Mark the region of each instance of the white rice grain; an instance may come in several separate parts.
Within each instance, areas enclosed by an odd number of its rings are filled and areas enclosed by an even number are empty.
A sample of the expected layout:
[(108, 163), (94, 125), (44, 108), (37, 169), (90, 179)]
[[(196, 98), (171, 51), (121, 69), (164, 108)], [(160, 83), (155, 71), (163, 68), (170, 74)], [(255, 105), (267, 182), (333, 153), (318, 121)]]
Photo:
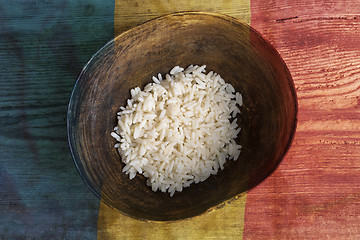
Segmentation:
[(147, 184), (154, 191), (168, 192), (171, 196), (194, 183), (202, 182), (224, 168), (227, 159), (237, 160), (241, 152), (241, 146), (234, 142), (241, 130), (236, 117), (240, 112), (239, 107), (243, 105), (242, 95), (236, 91), (232, 85), (225, 82), (220, 75), (212, 71), (205, 73), (206, 66), (189, 65), (185, 70), (177, 65), (163, 78), (160, 73), (152, 77), (153, 83), (146, 85), (143, 91), (138, 87), (130, 90), (131, 98), (127, 100), (126, 108), (122, 106), (117, 114), (118, 123), (111, 135), (118, 141), (115, 145), (125, 165), (122, 171), (129, 175), (130, 180), (134, 178), (138, 172), (148, 178)]

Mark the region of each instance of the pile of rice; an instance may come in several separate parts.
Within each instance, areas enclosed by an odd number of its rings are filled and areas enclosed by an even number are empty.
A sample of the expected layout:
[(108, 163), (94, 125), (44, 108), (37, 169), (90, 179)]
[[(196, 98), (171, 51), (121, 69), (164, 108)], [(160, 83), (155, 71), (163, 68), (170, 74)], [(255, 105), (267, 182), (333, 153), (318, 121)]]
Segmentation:
[(163, 79), (161, 74), (152, 78), (154, 83), (147, 84), (143, 91), (138, 87), (131, 90), (131, 99), (128, 99), (126, 107), (120, 107), (118, 114), (118, 124), (111, 134), (118, 142), (115, 146), (118, 150), (125, 167), (122, 169), (132, 180), (138, 172), (147, 178), (147, 185), (152, 187), (153, 191), (169, 192), (170, 196), (193, 183), (198, 183), (206, 180), (211, 174), (216, 175), (219, 169), (223, 169), (227, 159), (237, 160), (240, 154), (241, 148), (235, 141), (241, 129), (238, 125), (236, 115), (241, 112), (238, 107), (242, 105), (242, 97), (232, 86), (224, 81), (219, 74), (213, 72), (205, 73), (205, 65), (200, 67), (191, 65), (185, 70), (177, 65)]

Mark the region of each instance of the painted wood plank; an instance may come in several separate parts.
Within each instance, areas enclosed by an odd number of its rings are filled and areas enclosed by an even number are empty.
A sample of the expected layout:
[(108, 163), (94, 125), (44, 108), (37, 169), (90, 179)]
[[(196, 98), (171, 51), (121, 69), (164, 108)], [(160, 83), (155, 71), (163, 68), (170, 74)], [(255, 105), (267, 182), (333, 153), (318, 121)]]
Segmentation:
[(240, 19), (249, 24), (250, 22), (250, 0), (212, 0), (204, 1), (182, 0), (135, 0), (131, 1), (121, 0), (116, 0), (115, 5), (114, 22), (115, 36), (122, 32), (140, 24), (151, 19), (164, 15), (176, 12), (185, 11), (207, 11), (226, 14)]
[(72, 161), (67, 143), (66, 126), (66, 118), (67, 106), (73, 85), (82, 68), (94, 52), (113, 37), (113, 16), (114, 2), (94, 1), (1, 1), (0, 16), (0, 179), (0, 239), (96, 239), (99, 200), (90, 192), (79, 176)]
[(260, 31), (278, 50), (289, 67), (295, 82), (299, 103), (298, 127), (292, 147), (279, 168), (263, 183), (248, 193), (245, 221), (244, 239), (358, 239), (360, 234), (360, 97), (360, 21), (359, 17), (360, 5), (358, 1), (339, 2), (335, 1), (270, 1), (255, 0), (251, 2), (252, 12), (251, 25)]
[[(115, 210), (110, 208), (101, 202), (98, 224), (98, 239), (202, 239), (242, 239), (246, 194), (244, 196), (236, 200), (230, 205), (225, 206), (218, 210), (193, 218), (182, 221), (170, 223), (148, 222), (139, 221), (123, 215)], [(121, 0), (117, 0), (115, 4), (114, 22), (115, 30), (115, 36), (124, 31), (141, 23), (156, 17), (174, 12), (183, 11), (213, 11), (230, 15), (230, 16), (237, 17), (250, 24), (250, 3), (248, 0), (232, 1), (192, 1), (185, 0), (175, 1), (171, 0), (149, 1), (140, 1), (136, 0), (130, 2)]]

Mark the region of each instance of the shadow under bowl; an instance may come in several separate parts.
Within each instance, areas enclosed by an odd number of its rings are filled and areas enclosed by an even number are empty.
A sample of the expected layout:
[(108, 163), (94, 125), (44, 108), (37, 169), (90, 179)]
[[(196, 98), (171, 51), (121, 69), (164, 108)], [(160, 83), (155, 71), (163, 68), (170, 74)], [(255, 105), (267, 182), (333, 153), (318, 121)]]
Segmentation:
[[(67, 124), (69, 143), (73, 158), (80, 175), (93, 192), (107, 204), (127, 215), (138, 219), (164, 221), (184, 219), (198, 215), (218, 206), (222, 203), (233, 199), (257, 185), (270, 175), (279, 164), (289, 147), (296, 128), (297, 102), (292, 78), (287, 67), (277, 51), (252, 28), (236, 19), (228, 16), (201, 12), (183, 12), (168, 15), (152, 20), (123, 33), (111, 41), (96, 53), (84, 68), (76, 83), (69, 103)], [(236, 141), (243, 146), (242, 152), (237, 161), (227, 161), (225, 169), (201, 183), (192, 185), (172, 197), (159, 191), (154, 192), (146, 184), (146, 179), (139, 174), (132, 180), (122, 172), (123, 164), (114, 146), (116, 142), (110, 135), (117, 122), (116, 114), (120, 106), (124, 106), (130, 95), (129, 90), (137, 86), (143, 87), (151, 81), (151, 77), (159, 73), (166, 74), (176, 65), (186, 67), (191, 64), (207, 65), (207, 71), (211, 70), (218, 73), (239, 92), (243, 95), (244, 104), (241, 108), (242, 113), (237, 122), (242, 129)]]

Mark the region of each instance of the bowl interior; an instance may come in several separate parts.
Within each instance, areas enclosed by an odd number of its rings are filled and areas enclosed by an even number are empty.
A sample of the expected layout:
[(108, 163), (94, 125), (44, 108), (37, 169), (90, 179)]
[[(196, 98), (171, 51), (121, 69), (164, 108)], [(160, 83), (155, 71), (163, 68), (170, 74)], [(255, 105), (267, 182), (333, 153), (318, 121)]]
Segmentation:
[[(193, 12), (172, 14), (147, 22), (120, 35), (101, 49), (87, 64), (75, 85), (69, 106), (68, 117), (68, 131), (70, 147), (79, 173), (95, 194), (109, 205), (132, 217), (153, 220), (176, 220), (198, 215), (215, 206), (244, 192), (260, 183), (275, 169), (288, 149), (295, 130), (297, 106), (292, 78), (284, 62), (274, 48), (249, 26), (227, 16), (214, 14)], [(121, 170), (124, 165), (114, 147), (115, 141), (110, 135), (117, 121), (116, 114), (120, 106), (124, 106), (130, 95), (129, 90), (137, 86), (143, 87), (151, 81), (151, 77), (159, 73), (166, 74), (176, 65), (186, 67), (191, 64), (207, 65), (207, 71), (213, 70), (234, 86), (243, 96), (244, 104), (241, 109), (242, 113), (238, 120), (242, 130), (237, 141), (244, 147), (238, 161), (227, 161), (224, 170), (201, 183), (192, 185), (171, 197), (167, 194), (152, 191), (146, 184), (146, 179), (140, 175), (131, 180)]]

